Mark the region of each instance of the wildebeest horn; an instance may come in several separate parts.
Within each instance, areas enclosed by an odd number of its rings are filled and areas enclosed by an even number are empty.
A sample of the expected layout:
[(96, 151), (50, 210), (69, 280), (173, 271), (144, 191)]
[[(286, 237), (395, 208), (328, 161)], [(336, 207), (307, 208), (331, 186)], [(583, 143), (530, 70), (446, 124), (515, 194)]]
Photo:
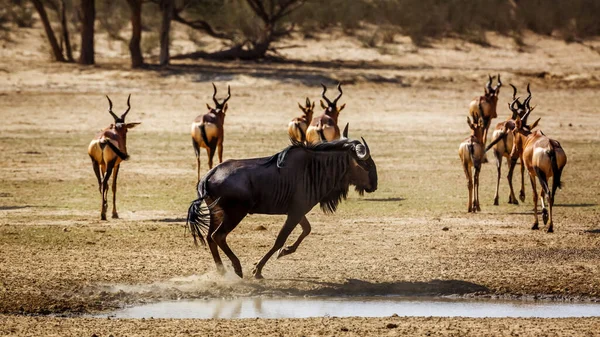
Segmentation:
[(112, 116), (114, 118), (115, 122), (120, 119), (119, 118), (119, 117), (113, 113), (112, 108), (113, 106), (112, 102), (108, 96), (107, 94), (106, 97), (108, 99), (109, 103), (109, 107), (108, 111)]
[(342, 138), (347, 139), (348, 137), (348, 133), (349, 123), (347, 123), (344, 129), (342, 134)]
[(498, 77), (497, 84), (494, 90), (498, 90), (502, 85), (501, 79), (500, 78), (500, 74), (498, 74)]
[(131, 94), (129, 94), (127, 102), (127, 106), (128, 106), (127, 110), (122, 114), (121, 119), (124, 121), (127, 114), (130, 110), (131, 106), (130, 105), (130, 100)]
[(513, 101), (516, 97), (517, 91), (517, 88), (513, 85), (509, 83), (509, 84), (513, 89)]
[(327, 88), (326, 87), (322, 82), (321, 84), (323, 88), (322, 97), (329, 105), (332, 105), (332, 102), (325, 96)]
[(363, 137), (361, 137), (362, 141), (365, 144), (357, 144), (356, 147), (356, 153), (359, 160), (367, 160), (370, 156), (370, 150), (366, 141), (365, 141)]
[(337, 88), (340, 93), (334, 100), (333, 103), (333, 105), (336, 105), (338, 100), (339, 100), (339, 97), (340, 99), (343, 93), (341, 87), (341, 83), (338, 83), (338, 84)]
[(214, 87), (214, 92), (212, 98), (217, 108), (219, 105), (219, 103), (216, 98), (217, 90), (217, 89), (214, 83), (212, 83), (213, 89)]

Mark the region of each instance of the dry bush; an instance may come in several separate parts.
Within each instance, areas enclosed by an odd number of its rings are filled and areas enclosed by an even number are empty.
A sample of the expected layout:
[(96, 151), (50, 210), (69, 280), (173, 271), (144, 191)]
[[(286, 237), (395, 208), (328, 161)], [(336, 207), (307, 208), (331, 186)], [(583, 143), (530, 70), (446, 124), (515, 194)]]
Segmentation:
[(33, 27), (35, 20), (33, 16), (34, 10), (31, 5), (29, 1), (21, 0), (0, 0), (0, 27), (7, 29), (8, 24), (13, 23), (21, 28), (29, 28)]
[(121, 0), (106, 0), (97, 2), (96, 9), (97, 13), (96, 16), (99, 23), (99, 28), (107, 33), (110, 39), (121, 41), (126, 41), (119, 33), (129, 24), (130, 14), (130, 10), (126, 2)]

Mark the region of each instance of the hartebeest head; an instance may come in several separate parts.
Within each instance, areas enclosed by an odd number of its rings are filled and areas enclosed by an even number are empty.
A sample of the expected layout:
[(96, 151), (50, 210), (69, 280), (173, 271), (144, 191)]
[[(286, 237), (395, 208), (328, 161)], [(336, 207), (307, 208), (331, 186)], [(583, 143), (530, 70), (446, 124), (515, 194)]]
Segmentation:
[(228, 95), (220, 104), (216, 97), (217, 91), (217, 89), (214, 83), (212, 83), (214, 90), (214, 92), (212, 97), (214, 104), (215, 102), (215, 108), (211, 107), (208, 103), (206, 104), (210, 114), (211, 113), (212, 113), (216, 115), (222, 121), (224, 120), (226, 112), (228, 107), (227, 102), (231, 97), (230, 88), (229, 84), (228, 87)]
[(313, 100), (312, 104), (307, 96), (304, 107), (302, 104), (298, 103), (298, 105), (299, 109), (303, 112), (303, 116), (300, 118), (304, 118), (306, 122), (310, 123), (311, 122), (315, 106), (315, 102)]
[(129, 94), (127, 101), (127, 108), (123, 114), (120, 117), (112, 111), (113, 104), (108, 95), (106, 97), (109, 103), (108, 111), (114, 119), (114, 124), (111, 124), (110, 129), (113, 129), (118, 136), (121, 137), (122, 142), (118, 142), (122, 145), (122, 150), (125, 154), (127, 153), (126, 146), (126, 140), (127, 130), (133, 128), (142, 123), (138, 122), (130, 123), (125, 123), (125, 119), (127, 115), (131, 108), (130, 101), (131, 94)]
[(483, 144), (483, 140), (484, 126), (483, 118), (477, 118), (472, 121), (468, 116), (467, 119), (467, 123), (470, 128), (472, 131), (472, 135), (482, 144)]
[(500, 78), (500, 74), (498, 74), (497, 78), (497, 82), (496, 86), (492, 87), (492, 83), (496, 76), (492, 76), (488, 74), (489, 79), (487, 83), (486, 82), (486, 87), (484, 88), (484, 92), (485, 96), (492, 97), (498, 97), (502, 83)]
[(325, 85), (321, 83), (323, 89), (322, 98), (326, 101), (320, 100), (321, 107), (325, 110), (324, 113), (330, 116), (334, 121), (337, 125), (339, 113), (344, 109), (346, 104), (343, 104), (339, 107), (337, 107), (337, 103), (343, 94), (341, 87), (341, 83), (338, 83), (337, 87), (339, 94), (333, 101), (329, 100), (326, 96), (327, 89)]

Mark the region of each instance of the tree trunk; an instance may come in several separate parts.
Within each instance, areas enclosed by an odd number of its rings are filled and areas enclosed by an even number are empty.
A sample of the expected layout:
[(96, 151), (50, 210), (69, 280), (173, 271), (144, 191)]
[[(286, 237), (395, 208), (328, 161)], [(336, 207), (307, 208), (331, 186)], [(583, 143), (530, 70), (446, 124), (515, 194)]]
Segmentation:
[(143, 55), (140, 47), (142, 31), (142, 19), (141, 15), (142, 5), (142, 0), (127, 0), (131, 10), (131, 16), (132, 34), (129, 46), (131, 57), (132, 68), (138, 68), (144, 65)]
[(94, 0), (81, 0), (81, 12), (82, 16), (81, 37), (81, 52), (79, 60), (79, 64), (91, 65), (95, 63), (94, 56), (94, 34), (95, 12), (95, 5)]
[(174, 4), (174, 0), (161, 0), (162, 21), (160, 29), (160, 49), (159, 64), (162, 66), (168, 65), (170, 60), (169, 49), (169, 39), (170, 27), (173, 14)]
[(42, 0), (31, 0), (38, 13), (42, 22), (47, 36), (52, 49), (55, 60), (60, 62), (64, 62), (66, 61), (62, 53), (61, 49), (55, 36), (51, 26), (45, 9), (41, 1)]
[(70, 62), (74, 62), (74, 58), (73, 58), (71, 45), (67, 22), (66, 13), (66, 7), (65, 0), (60, 0), (60, 7), (61, 5), (60, 12), (61, 26), (63, 39), (65, 46), (66, 56), (68, 61)]

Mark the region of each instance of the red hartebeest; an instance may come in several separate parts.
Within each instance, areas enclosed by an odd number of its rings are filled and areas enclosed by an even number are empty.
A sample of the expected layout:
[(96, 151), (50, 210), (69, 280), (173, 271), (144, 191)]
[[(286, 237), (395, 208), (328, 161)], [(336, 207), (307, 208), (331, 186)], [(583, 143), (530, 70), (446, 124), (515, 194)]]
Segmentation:
[(102, 199), (101, 214), (101, 219), (106, 220), (107, 203), (108, 193), (108, 181), (114, 170), (114, 174), (112, 183), (113, 199), (112, 218), (118, 218), (118, 214), (116, 207), (117, 178), (121, 162), (128, 159), (126, 143), (127, 130), (133, 128), (140, 123), (125, 123), (125, 118), (130, 109), (130, 94), (127, 101), (128, 108), (120, 117), (113, 113), (112, 109), (113, 103), (107, 95), (109, 106), (108, 111), (114, 119), (114, 123), (107, 128), (98, 133), (88, 146), (88, 153), (92, 161), (94, 171), (97, 178)]
[(322, 97), (325, 101), (327, 105), (321, 100), (321, 106), (325, 111), (320, 116), (313, 118), (310, 125), (307, 129), (306, 135), (306, 139), (309, 144), (315, 144), (320, 142), (336, 140), (340, 138), (340, 130), (338, 126), (338, 117), (340, 112), (344, 109), (346, 104), (344, 104), (338, 108), (337, 103), (343, 93), (339, 83), (337, 87), (339, 94), (332, 102), (325, 95), (327, 89), (325, 85), (321, 84), (323, 88)]
[[(501, 166), (503, 157), (507, 157), (507, 163), (509, 170), (507, 177), (510, 190), (509, 199), (510, 204), (519, 205), (514, 192), (512, 181), (512, 177), (516, 163), (510, 160), (510, 151), (512, 150), (513, 138), (511, 131), (515, 128), (515, 121), (517, 117), (523, 117), (528, 107), (532, 110), (534, 109), (529, 106), (531, 98), (531, 93), (529, 83), (527, 86), (527, 91), (529, 95), (522, 104), (516, 96), (517, 88), (510, 84), (513, 89), (513, 102), (508, 104), (508, 106), (512, 113), (511, 117), (505, 121), (497, 124), (492, 136), (493, 141), (487, 146), (486, 151), (493, 147), (494, 150), (493, 154), (496, 159), (497, 173), (497, 179), (496, 190), (494, 200), (494, 205), (499, 205), (499, 187), (501, 175)], [(522, 202), (525, 201), (524, 178), (524, 165), (521, 163), (521, 186), (519, 197)], [(521, 162), (523, 162), (521, 157)]]
[(299, 108), (303, 112), (302, 116), (294, 118), (288, 125), (288, 133), (290, 138), (296, 141), (300, 142), (304, 142), (306, 139), (306, 132), (309, 125), (312, 120), (315, 104), (314, 100), (312, 104), (307, 96), (304, 107), (302, 104), (298, 103)]
[(220, 104), (216, 98), (217, 88), (213, 82), (214, 92), (212, 98), (215, 104), (214, 108), (207, 104), (208, 112), (195, 118), (191, 127), (191, 133), (193, 145), (197, 161), (198, 182), (201, 178), (200, 171), (200, 148), (205, 148), (207, 152), (209, 169), (213, 168), (213, 159), (216, 148), (218, 152), (219, 164), (222, 160), (224, 135), (224, 121), (226, 112), (228, 107), (227, 102), (231, 98), (230, 89), (228, 85), (228, 95)]
[[(533, 131), (522, 122), (521, 118), (517, 117), (516, 126), (512, 131), (514, 139), (511, 157), (514, 161), (521, 155), (528, 171), (533, 191), (534, 211), (534, 223), (531, 229), (535, 230), (539, 228), (537, 207), (538, 197), (536, 187), (536, 176), (539, 181), (542, 188), (541, 194), (543, 222), (548, 225), (547, 232), (553, 232), (553, 208), (556, 189), (561, 187), (561, 174), (567, 162), (567, 157), (559, 142), (546, 136), (539, 130)], [(553, 177), (552, 190), (550, 190), (548, 182), (550, 177)], [(546, 208), (544, 201), (546, 197), (548, 198), (549, 212)], [(525, 120), (531, 111), (529, 109), (524, 118)]]
[[(487, 142), (487, 136), (489, 127), (492, 119), (497, 117), (497, 105), (500, 88), (502, 85), (500, 74), (498, 74), (497, 85), (492, 88), (492, 82), (496, 76), (492, 76), (488, 75), (489, 79), (484, 89), (484, 95), (477, 97), (470, 102), (469, 109), (469, 114), (471, 119), (475, 120), (478, 114), (482, 119), (484, 125), (483, 142), (484, 147)], [(488, 162), (484, 155), (484, 162)], [(483, 109), (481, 114), (480, 106)]]
[[(484, 155), (485, 154), (483, 141), (484, 125), (483, 119), (477, 113), (472, 123), (470, 117), (467, 117), (467, 122), (472, 131), (471, 136), (465, 139), (459, 146), (459, 154), (468, 183), (469, 196), (468, 203), (468, 212), (480, 212), (480, 207), (478, 190), (479, 184), (479, 175)], [(474, 170), (474, 174), (472, 174), (472, 167)]]

